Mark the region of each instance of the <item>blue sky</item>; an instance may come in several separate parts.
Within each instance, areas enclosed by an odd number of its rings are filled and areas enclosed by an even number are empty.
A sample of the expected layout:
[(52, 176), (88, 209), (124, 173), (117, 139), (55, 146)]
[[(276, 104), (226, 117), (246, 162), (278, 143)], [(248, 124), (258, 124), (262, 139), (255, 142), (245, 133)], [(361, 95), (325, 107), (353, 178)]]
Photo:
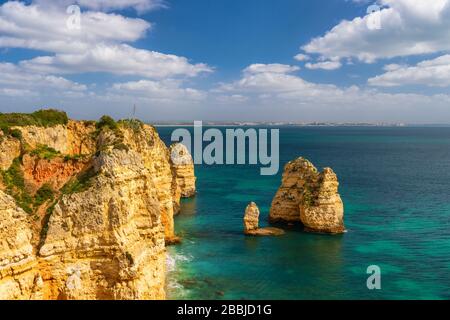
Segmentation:
[[(133, 104), (137, 104), (139, 116), (145, 120), (263, 120), (286, 121), (345, 121), (439, 123), (450, 123), (450, 0), (381, 0), (376, 3), (381, 11), (369, 15), (366, 8), (374, 2), (359, 0), (322, 0), (316, 1), (276, 0), (127, 0), (38, 0), (24, 2), (0, 1), (0, 112), (29, 111), (48, 106), (63, 109), (75, 118), (96, 118), (103, 114), (111, 114), (117, 118), (129, 116)], [(67, 27), (67, 20), (74, 17), (65, 10), (75, 3), (81, 10), (79, 29)]]

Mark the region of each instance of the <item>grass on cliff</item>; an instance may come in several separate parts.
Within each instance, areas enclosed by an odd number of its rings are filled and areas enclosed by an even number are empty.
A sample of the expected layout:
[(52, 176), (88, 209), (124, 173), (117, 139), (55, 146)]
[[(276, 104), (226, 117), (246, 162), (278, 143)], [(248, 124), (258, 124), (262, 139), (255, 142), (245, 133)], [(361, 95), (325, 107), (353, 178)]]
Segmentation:
[(92, 186), (92, 178), (98, 174), (94, 170), (94, 168), (91, 168), (73, 178), (70, 181), (66, 183), (60, 191), (60, 195), (55, 199), (54, 194), (52, 194), (48, 188), (44, 188), (40, 193), (45, 200), (43, 201), (52, 200), (51, 205), (47, 208), (46, 213), (42, 221), (42, 228), (40, 234), (40, 239), (38, 247), (41, 248), (45, 241), (47, 237), (50, 219), (53, 213), (56, 206), (63, 196), (63, 195), (67, 195), (81, 192), (85, 191)]
[(137, 119), (125, 119), (118, 121), (118, 124), (125, 127), (132, 129), (135, 134), (136, 134), (142, 131), (143, 129), (144, 123), (141, 121)]
[(91, 166), (91, 168), (81, 173), (75, 177), (65, 184), (61, 190), (62, 195), (63, 194), (71, 194), (83, 192), (90, 188), (92, 185), (92, 178), (94, 178), (97, 174), (97, 172)]
[(6, 134), (15, 135), (19, 134), (16, 132), (12, 132), (10, 127), (19, 126), (29, 126), (50, 127), (58, 125), (66, 125), (69, 119), (66, 113), (64, 112), (52, 109), (46, 110), (41, 110), (31, 113), (0, 113), (0, 129)]
[(14, 198), (18, 206), (28, 213), (31, 214), (43, 204), (49, 200), (54, 200), (54, 191), (49, 184), (44, 184), (33, 197), (26, 189), (24, 177), (21, 165), (21, 157), (17, 157), (13, 162), (9, 169), (1, 172), (3, 182), (6, 188), (5, 192)]
[(119, 127), (127, 125), (132, 126), (138, 130), (138, 123), (133, 123), (129, 120), (122, 120), (117, 122), (109, 116), (105, 115), (100, 118), (100, 119), (96, 124), (96, 132), (94, 133), (96, 137), (102, 132), (108, 130), (112, 132), (114, 136), (114, 138), (111, 142), (107, 144), (102, 146), (102, 150), (98, 151), (103, 151), (109, 147), (107, 146), (112, 146), (113, 149), (120, 150), (129, 151), (129, 147), (124, 143), (124, 134)]
[(19, 157), (13, 160), (13, 162), (9, 169), (5, 171), (2, 171), (2, 176), (3, 182), (6, 188), (6, 192), (14, 198), (18, 206), (22, 208), (26, 212), (30, 214), (33, 212), (33, 198), (27, 193), (25, 189), (25, 185), (23, 173), (21, 167), (21, 158)]
[(44, 184), (37, 192), (34, 198), (34, 206), (37, 207), (41, 206), (43, 204), (49, 200), (54, 200), (55, 194), (54, 190), (52, 188), (49, 184)]
[(40, 158), (40, 159), (51, 160), (59, 156), (61, 156), (61, 153), (50, 147), (46, 145), (38, 145), (36, 149), (32, 150), (30, 153), (31, 156), (36, 156)]

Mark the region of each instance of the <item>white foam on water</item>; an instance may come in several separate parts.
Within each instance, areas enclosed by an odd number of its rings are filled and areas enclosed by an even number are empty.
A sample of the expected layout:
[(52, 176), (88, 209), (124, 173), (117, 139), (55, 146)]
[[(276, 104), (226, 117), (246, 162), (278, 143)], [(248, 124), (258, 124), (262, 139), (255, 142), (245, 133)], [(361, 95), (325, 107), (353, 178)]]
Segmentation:
[(193, 255), (185, 255), (171, 251), (168, 251), (166, 258), (166, 292), (169, 299), (171, 298), (180, 299), (187, 296), (188, 290), (184, 288), (184, 286), (178, 282), (177, 278), (179, 277), (179, 265), (183, 263), (189, 262), (193, 260)]

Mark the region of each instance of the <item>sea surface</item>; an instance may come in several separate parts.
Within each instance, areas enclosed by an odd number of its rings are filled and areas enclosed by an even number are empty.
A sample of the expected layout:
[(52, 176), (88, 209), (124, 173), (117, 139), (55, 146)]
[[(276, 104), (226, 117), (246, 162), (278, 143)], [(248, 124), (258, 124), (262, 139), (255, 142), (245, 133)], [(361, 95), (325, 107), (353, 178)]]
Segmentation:
[[(196, 165), (198, 195), (194, 198), (183, 200), (182, 213), (175, 219), (176, 231), (183, 239), (183, 244), (169, 248), (168, 294), (170, 299), (450, 299), (450, 128), (416, 127), (280, 127), (280, 173), (276, 176), (260, 176), (260, 166), (237, 165), (219, 166)], [(281, 237), (253, 238), (244, 236), (242, 220), (245, 209), (249, 201), (255, 201), (261, 209), (260, 224), (266, 227), (271, 201), (280, 184), (283, 164), (300, 156), (306, 157), (320, 169), (329, 165), (337, 173), (340, 183), (340, 191), (345, 207), (345, 222), (348, 232), (339, 236), (309, 234), (296, 227), (286, 228), (287, 234)], [(367, 267), (377, 264), (381, 269), (381, 290), (368, 290), (367, 285)], [(169, 144), (173, 127), (159, 127), (160, 136)]]

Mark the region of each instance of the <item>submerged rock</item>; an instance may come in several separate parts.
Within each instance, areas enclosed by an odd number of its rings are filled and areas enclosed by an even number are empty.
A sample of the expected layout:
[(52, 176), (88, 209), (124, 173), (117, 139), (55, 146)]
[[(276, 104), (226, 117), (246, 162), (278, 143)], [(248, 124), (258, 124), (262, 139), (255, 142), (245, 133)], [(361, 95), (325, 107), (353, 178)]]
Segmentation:
[(344, 209), (342, 200), (338, 192), (339, 183), (336, 175), (331, 168), (325, 168), (322, 173), (316, 169), (312, 163), (301, 157), (286, 164), (283, 175), (282, 183), (273, 200), (270, 213), (270, 222), (287, 222), (287, 223), (300, 222), (305, 226), (305, 230), (311, 232), (334, 233), (341, 233), (345, 232), (344, 221)]
[(251, 202), (247, 207), (245, 212), (244, 221), (244, 234), (252, 236), (276, 236), (284, 234), (284, 231), (280, 229), (271, 227), (265, 228), (259, 228), (259, 217), (260, 213), (259, 209), (255, 203)]

